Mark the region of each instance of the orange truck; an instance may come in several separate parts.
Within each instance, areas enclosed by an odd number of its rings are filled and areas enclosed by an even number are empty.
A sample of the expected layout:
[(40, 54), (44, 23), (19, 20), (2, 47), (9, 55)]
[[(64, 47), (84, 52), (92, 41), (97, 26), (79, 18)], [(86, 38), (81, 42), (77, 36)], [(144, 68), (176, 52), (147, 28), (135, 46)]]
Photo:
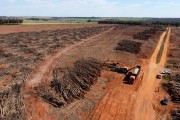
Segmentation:
[(128, 73), (129, 79), (128, 77), (128, 82), (129, 84), (133, 84), (134, 82), (137, 78), (141, 70), (141, 66), (136, 66), (133, 71)]

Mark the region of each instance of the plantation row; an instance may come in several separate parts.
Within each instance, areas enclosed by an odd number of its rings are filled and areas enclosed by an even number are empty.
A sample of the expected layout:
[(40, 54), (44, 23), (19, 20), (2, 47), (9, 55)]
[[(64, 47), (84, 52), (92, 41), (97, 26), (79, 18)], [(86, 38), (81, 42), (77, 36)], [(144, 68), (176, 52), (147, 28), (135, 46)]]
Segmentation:
[(21, 19), (0, 19), (0, 25), (7, 24), (19, 24), (23, 23), (23, 20)]
[(149, 20), (145, 21), (127, 21), (113, 20), (101, 20), (103, 21), (98, 21), (99, 24), (119, 24), (134, 25), (146, 25), (161, 26), (176, 26), (176, 27), (180, 26), (180, 22), (168, 22), (154, 21), (147, 21)]

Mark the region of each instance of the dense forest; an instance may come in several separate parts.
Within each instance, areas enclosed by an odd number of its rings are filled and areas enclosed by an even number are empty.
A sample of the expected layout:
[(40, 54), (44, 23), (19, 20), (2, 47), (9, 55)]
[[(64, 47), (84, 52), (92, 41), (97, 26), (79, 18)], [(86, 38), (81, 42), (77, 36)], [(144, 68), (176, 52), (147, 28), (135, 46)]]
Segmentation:
[(23, 23), (23, 19), (16, 19), (12, 18), (14, 19), (0, 19), (0, 25), (6, 25), (19, 24)]
[(100, 24), (120, 24), (135, 25), (153, 25), (157, 26), (155, 25), (162, 26), (176, 26), (176, 27), (180, 26), (180, 19), (150, 19), (148, 20), (137, 21), (129, 20), (123, 20), (125, 21), (121, 20), (102, 20), (97, 22)]

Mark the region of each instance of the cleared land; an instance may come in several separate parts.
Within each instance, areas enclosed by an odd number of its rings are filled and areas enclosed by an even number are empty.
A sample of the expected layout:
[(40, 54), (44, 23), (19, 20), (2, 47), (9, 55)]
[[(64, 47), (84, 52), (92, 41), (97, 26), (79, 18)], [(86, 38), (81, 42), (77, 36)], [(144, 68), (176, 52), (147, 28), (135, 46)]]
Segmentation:
[[(128, 104), (129, 101), (125, 102), (127, 97), (128, 98), (133, 100), (131, 97), (133, 92), (138, 90), (141, 80), (136, 82), (134, 86), (131, 86), (123, 83), (123, 77), (126, 77), (120, 74), (109, 71), (103, 71), (100, 77), (94, 86), (92, 86), (90, 91), (86, 93), (83, 99), (77, 100), (68, 104), (65, 104), (61, 111), (57, 111), (52, 105), (48, 104), (44, 101), (40, 101), (36, 104), (28, 104), (36, 100), (33, 96), (27, 97), (26, 103), (28, 107), (27, 111), (31, 110), (33, 115), (38, 112), (42, 113), (41, 109), (49, 110), (42, 114), (49, 114), (53, 116), (53, 118), (57, 118), (61, 116), (61, 119), (75, 119), (73, 118), (80, 119), (84, 119), (88, 117), (88, 115), (91, 120), (92, 116), (96, 116), (96, 114), (91, 114), (98, 104), (103, 104), (102, 99), (107, 99), (104, 101), (109, 101), (110, 106), (107, 108), (107, 112), (103, 112), (102, 119), (107, 117), (112, 119), (112, 117), (108, 117), (109, 109), (115, 110), (110, 114), (116, 114), (116, 111), (120, 109), (123, 114), (117, 113), (118, 117), (116, 118), (121, 118), (121, 117), (125, 119), (127, 116), (127, 112), (122, 111), (127, 111), (131, 109), (132, 104)], [(142, 31), (149, 28), (145, 28), (124, 26), (118, 26), (113, 29), (95, 37), (91, 38), (87, 41), (82, 44), (71, 49), (62, 55), (58, 61), (56, 65), (52, 66), (51, 71), (47, 71), (44, 77), (40, 78), (44, 81), (47, 81), (43, 84), (48, 87), (53, 79), (52, 80), (53, 73), (53, 69), (62, 68), (63, 72), (64, 68), (73, 66), (74, 62), (82, 58), (92, 57), (101, 61), (106, 61), (108, 60), (118, 64), (122, 67), (122, 65), (132, 67), (136, 64), (142, 64), (143, 61), (138, 60), (138, 56), (144, 58), (144, 56), (140, 54), (136, 54), (124, 51), (115, 50), (119, 42), (125, 40), (123, 39), (131, 38), (130, 34), (135, 34)], [(114, 99), (117, 101), (125, 101), (122, 103), (117, 103), (114, 107), (111, 108), (111, 104)], [(149, 41), (142, 41), (142, 44), (146, 46)], [(33, 109), (39, 104), (43, 106), (38, 109)], [(154, 40), (154, 45), (158, 40), (158, 34), (157, 36), (157, 40)], [(115, 109), (116, 105), (119, 105), (119, 109)], [(119, 97), (118, 99), (114, 98), (114, 95)], [(106, 108), (106, 104), (100, 109)], [(135, 33), (134, 33), (134, 29), (139, 30)], [(144, 47), (144, 48), (148, 48), (147, 50), (152, 47)], [(50, 91), (53, 92), (53, 90), (49, 87)], [(145, 53), (146, 52), (145, 49), (142, 49)], [(128, 58), (123, 56), (127, 56), (128, 54)], [(111, 95), (108, 98), (107, 95)], [(56, 113), (54, 117), (53, 113)], [(129, 59), (132, 57), (134, 59)], [(112, 90), (114, 92), (111, 94)], [(33, 117), (38, 117), (37, 115)], [(130, 91), (127, 93), (126, 91)], [(128, 116), (131, 117), (131, 115)], [(67, 100), (62, 100), (65, 101)]]
[[(48, 120), (61, 120), (65, 119), (69, 120), (100, 119), (105, 120), (118, 119), (123, 120), (134, 119), (147, 119), (151, 120), (151, 117), (156, 117), (156, 113), (154, 116), (150, 116), (153, 109), (152, 104), (159, 104), (152, 101), (154, 90), (154, 79), (157, 72), (155, 69), (159, 66), (155, 62), (160, 47), (165, 33), (161, 36), (165, 28), (157, 28), (156, 32), (150, 31), (155, 28), (144, 26), (137, 26), (115, 25), (111, 26), (87, 25), (74, 25), (77, 29), (63, 29), (72, 25), (59, 25), (65, 28), (57, 28), (60, 26), (46, 25), (44, 26), (51, 26), (50, 30), (42, 25), (36, 25), (39, 26), (39, 30), (44, 29), (48, 31), (32, 32), (26, 32), (29, 26), (26, 28), (15, 26), (15, 28), (19, 27), (22, 33), (17, 33), (2, 35), (0, 35), (1, 45), (1, 66), (2, 77), (1, 84), (1, 94), (3, 102), (1, 118), (14, 118), (18, 119), (25, 118)], [(125, 76), (124, 74), (120, 74), (111, 70), (112, 65), (118, 68), (126, 67), (131, 68), (137, 65), (141, 65), (142, 69), (141, 73), (136, 81), (133, 85), (126, 84), (124, 80)], [(164, 65), (165, 58), (167, 51), (167, 45), (165, 45), (162, 64)], [(147, 39), (134, 38), (134, 35), (144, 36), (148, 35)], [(17, 98), (16, 100), (11, 98), (13, 97)], [(30, 30), (34, 30), (33, 26)], [(129, 47), (134, 50), (127, 49)], [(13, 107), (13, 111), (9, 109)], [(142, 115), (142, 110), (145, 113)], [(10, 66), (15, 65), (14, 68)]]
[(12, 26), (6, 25), (1, 25), (0, 28), (0, 34), (18, 33), (19, 32), (32, 32), (36, 31), (49, 30), (55, 30), (59, 29), (57, 30), (70, 29), (79, 28), (88, 27), (103, 26), (111, 26), (109, 25), (90, 24), (49, 24), (43, 25), (39, 24), (41, 25), (10, 25)]

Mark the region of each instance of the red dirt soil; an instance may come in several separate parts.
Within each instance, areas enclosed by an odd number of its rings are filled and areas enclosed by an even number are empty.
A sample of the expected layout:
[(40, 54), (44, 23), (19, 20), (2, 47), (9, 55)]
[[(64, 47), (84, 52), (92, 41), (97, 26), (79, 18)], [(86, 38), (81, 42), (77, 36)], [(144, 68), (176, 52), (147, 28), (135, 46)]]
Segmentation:
[(0, 28), (0, 34), (18, 33), (19, 32), (31, 32), (35, 31), (50, 30), (55, 30), (60, 29), (58, 30), (67, 29), (71, 29), (78, 28), (89, 27), (104, 26), (109, 26), (106, 24), (107, 25), (99, 24), (48, 24), (44, 25), (44, 24), (42, 25), (1, 25)]
[[(56, 60), (58, 63), (58, 65), (67, 66), (73, 63), (73, 61), (77, 60), (82, 57), (94, 57), (101, 60), (108, 60), (113, 57), (113, 61), (119, 62), (126, 61), (125, 64), (132, 64), (132, 66), (137, 63), (142, 64), (143, 68), (141, 73), (137, 81), (132, 85), (124, 84), (122, 80), (123, 80), (124, 76), (120, 74), (111, 72), (107, 72), (103, 71), (101, 77), (108, 79), (109, 83), (104, 87), (106, 94), (102, 98), (98, 103), (92, 113), (85, 114), (86, 111), (82, 111), (77, 115), (82, 116), (81, 119), (90, 119), (99, 120), (97, 119), (106, 120), (116, 119), (125, 120), (150, 120), (154, 119), (149, 115), (152, 115), (153, 108), (152, 104), (152, 100), (154, 91), (154, 82), (155, 76), (157, 72), (156, 69), (159, 66), (155, 64), (156, 58), (165, 33), (162, 35), (157, 47), (150, 60), (146, 59), (140, 61), (139, 56), (127, 53), (122, 52), (116, 53), (112, 48), (116, 46), (119, 40), (127, 37), (122, 35), (125, 30), (119, 31), (113, 31), (112, 29), (96, 36), (75, 44), (64, 49), (59, 51), (55, 56), (50, 56), (41, 64), (39, 68), (33, 72), (32, 76), (29, 77), (27, 81), (27, 85), (25, 89), (25, 93), (24, 97), (26, 107), (26, 111), (27, 117), (33, 120), (40, 119), (44, 120), (49, 119), (61, 119), (65, 115), (69, 114), (77, 109), (77, 105), (78, 106), (83, 103), (83, 100), (77, 101), (71, 105), (69, 105), (73, 107), (66, 108), (63, 116), (59, 116), (58, 115), (59, 109), (54, 108), (40, 99), (33, 93), (33, 87), (38, 85), (42, 79), (48, 79), (51, 73), (50, 72), (56, 65)], [(94, 99), (89, 92), (85, 98)], [(167, 51), (165, 47), (165, 50), (162, 59), (164, 59)], [(127, 28), (130, 30), (136, 28)], [(129, 59), (133, 57), (130, 61)], [(58, 57), (60, 59), (57, 61)], [(69, 120), (66, 116), (65, 118)]]
[[(156, 62), (157, 56), (164, 38), (164, 37), (166, 33), (164, 32), (162, 36), (161, 35), (160, 40), (150, 60), (146, 71), (144, 71), (144, 78), (142, 82), (143, 82), (141, 87), (138, 92), (138, 95), (135, 107), (135, 113), (134, 120), (153, 120), (155, 117), (155, 112), (152, 105), (153, 101), (154, 87), (154, 83), (156, 79), (155, 76), (160, 72), (156, 69), (161, 65), (165, 66), (164, 65), (166, 59), (167, 49), (167, 45), (165, 45), (165, 50), (164, 48), (163, 54), (161, 60), (159, 64), (156, 64)], [(166, 44), (167, 44), (169, 40), (169, 36), (167, 37)], [(169, 32), (168, 30), (168, 34), (170, 34), (170, 30)]]
[[(27, 77), (27, 81), (26, 86), (24, 90), (24, 97), (26, 106), (29, 106), (25, 108), (27, 118), (32, 117), (32, 120), (37, 120), (35, 119), (41, 120), (39, 119), (45, 120), (49, 118), (50, 116), (46, 118), (44, 115), (42, 119), (42, 114), (47, 114), (48, 109), (47, 111), (46, 105), (48, 106), (47, 104), (43, 103), (43, 101), (37, 98), (37, 96), (33, 93), (34, 87), (36, 87), (39, 83), (43, 82), (41, 81), (42, 79), (44, 83), (45, 81), (47, 76), (49, 76), (51, 70), (52, 71), (56, 64), (55, 64), (60, 57), (68, 52), (72, 49), (88, 41), (93, 41), (95, 37), (101, 36), (106, 33), (112, 30), (113, 28), (113, 27), (107, 31), (104, 32), (92, 37), (86, 39), (81, 41), (81, 42), (74, 43), (73, 45), (65, 47), (64, 49), (60, 49), (55, 55), (47, 57), (44, 62), (40, 64), (38, 68), (35, 68), (34, 72), (33, 72), (31, 77), (30, 75), (28, 79)], [(39, 114), (41, 115), (36, 115)], [(39, 105), (41, 106), (38, 106)], [(53, 118), (54, 120), (54, 117)]]
[[(118, 78), (114, 79), (112, 85), (108, 88), (109, 90), (105, 97), (101, 100), (99, 104), (93, 113), (89, 118), (89, 120), (140, 120), (153, 120), (155, 117), (155, 112), (153, 108), (153, 100), (152, 100), (154, 92), (154, 85), (155, 77), (157, 73), (157, 68), (160, 65), (164, 65), (166, 59), (167, 49), (166, 47), (169, 45), (165, 45), (165, 48), (163, 54), (162, 59), (159, 65), (157, 65), (156, 62), (156, 58), (163, 40), (165, 33), (166, 32), (164, 32), (160, 39), (158, 44), (150, 60), (144, 60), (144, 62), (143, 69), (141, 73), (144, 73), (143, 78), (141, 83), (141, 77), (136, 81), (139, 81), (140, 83), (136, 83), (132, 86), (120, 86), (117, 81), (122, 81), (122, 79), (118, 79)], [(167, 34), (169, 34), (168, 38), (166, 42), (168, 43), (169, 40), (170, 32)], [(131, 88), (133, 87), (134, 89)]]

